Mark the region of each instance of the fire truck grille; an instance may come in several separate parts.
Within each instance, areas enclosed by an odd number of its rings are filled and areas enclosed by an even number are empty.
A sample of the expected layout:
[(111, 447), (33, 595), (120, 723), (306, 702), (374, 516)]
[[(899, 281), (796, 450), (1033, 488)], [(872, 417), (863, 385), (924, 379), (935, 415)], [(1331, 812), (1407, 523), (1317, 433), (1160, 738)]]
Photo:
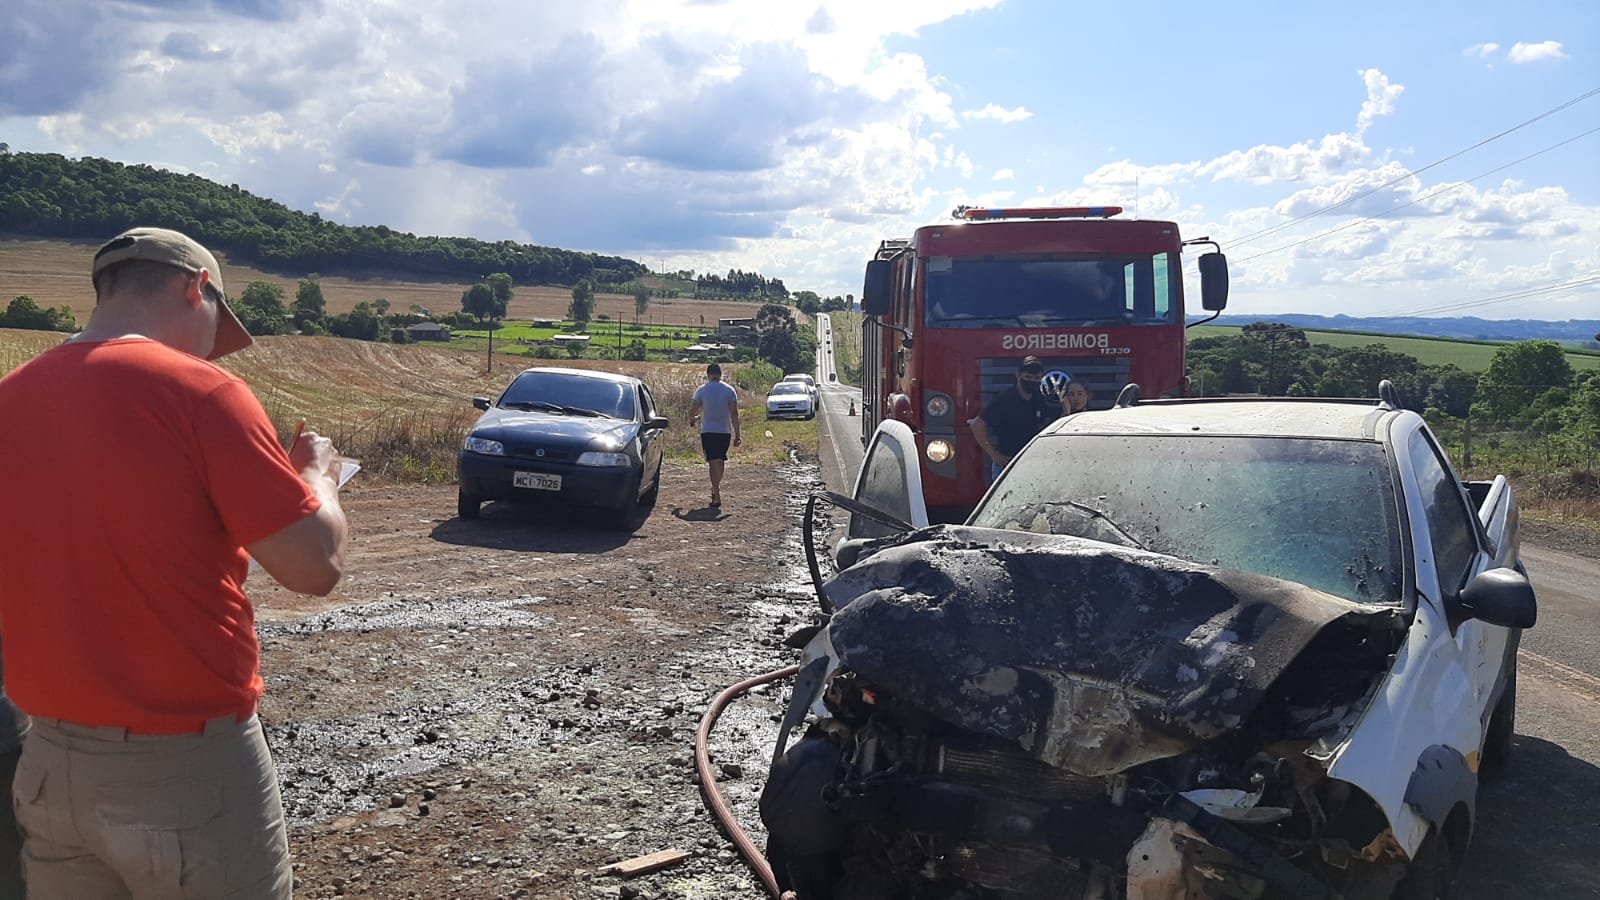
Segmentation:
[[(1041, 359), (1047, 372), (1055, 370), (1066, 372), (1075, 381), (1085, 383), (1091, 392), (1090, 409), (1110, 408), (1123, 387), (1131, 380), (1129, 357), (1084, 356), (1072, 357), (1041, 357)], [(1013, 387), (1021, 361), (1014, 358), (979, 359), (982, 397), (985, 406), (995, 394)]]

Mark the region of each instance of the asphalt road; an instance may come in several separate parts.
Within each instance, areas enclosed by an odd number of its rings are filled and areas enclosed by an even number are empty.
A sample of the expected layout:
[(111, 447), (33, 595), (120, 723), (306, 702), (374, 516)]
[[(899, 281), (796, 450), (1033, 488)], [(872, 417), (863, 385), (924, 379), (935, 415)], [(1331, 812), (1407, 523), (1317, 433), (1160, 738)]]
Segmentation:
[[(1484, 782), (1479, 794), (1476, 832), (1462, 868), (1458, 896), (1464, 900), (1498, 900), (1502, 898), (1600, 898), (1600, 561), (1523, 543), (1522, 556), (1537, 592), (1540, 621), (1523, 636), (1519, 657), (1517, 730), (1512, 767), (1499, 777)], [(849, 416), (851, 406), (860, 411), (860, 391), (832, 380), (831, 324), (819, 315), (820, 442), (823, 473), (830, 488), (849, 494), (862, 458), (860, 418)]]

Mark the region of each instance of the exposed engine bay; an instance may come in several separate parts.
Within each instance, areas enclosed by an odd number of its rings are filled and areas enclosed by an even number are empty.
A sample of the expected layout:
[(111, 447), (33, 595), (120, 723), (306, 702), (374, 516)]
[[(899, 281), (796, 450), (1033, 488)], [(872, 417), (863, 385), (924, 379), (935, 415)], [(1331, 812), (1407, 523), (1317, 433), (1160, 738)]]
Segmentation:
[(1362, 786), (1327, 775), (1405, 638), (1406, 621), (1397, 607), (1358, 604), (1289, 582), (1078, 538), (941, 525), (882, 541), (823, 586), (836, 611), (809, 643), (762, 802), (774, 871), (803, 900), (831, 898), (1167, 898), (1392, 897), (1409, 861), (1384, 813)]

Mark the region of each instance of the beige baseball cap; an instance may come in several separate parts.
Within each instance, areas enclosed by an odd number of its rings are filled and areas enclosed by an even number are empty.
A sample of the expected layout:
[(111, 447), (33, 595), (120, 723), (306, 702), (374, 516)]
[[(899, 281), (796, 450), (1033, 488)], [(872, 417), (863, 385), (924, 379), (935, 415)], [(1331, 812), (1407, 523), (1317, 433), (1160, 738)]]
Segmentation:
[[(92, 278), (119, 262), (141, 260), (166, 264), (194, 274), (205, 269), (209, 274), (209, 282), (221, 296), (226, 297), (220, 266), (213, 254), (196, 241), (177, 231), (151, 227), (140, 227), (127, 230), (100, 247), (93, 259)], [(207, 359), (214, 360), (250, 346), (253, 339), (226, 302), (219, 302), (219, 315), (213, 348)]]

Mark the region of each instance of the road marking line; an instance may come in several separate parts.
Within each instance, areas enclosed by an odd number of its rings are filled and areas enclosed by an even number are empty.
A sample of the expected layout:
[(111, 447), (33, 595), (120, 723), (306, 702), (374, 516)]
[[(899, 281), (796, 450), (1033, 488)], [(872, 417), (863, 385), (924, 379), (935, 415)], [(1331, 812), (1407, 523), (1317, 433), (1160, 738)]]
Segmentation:
[(1586, 695), (1590, 699), (1600, 701), (1600, 678), (1555, 660), (1522, 648), (1519, 652), (1520, 658), (1535, 665), (1534, 675), (1562, 684), (1578, 693)]

